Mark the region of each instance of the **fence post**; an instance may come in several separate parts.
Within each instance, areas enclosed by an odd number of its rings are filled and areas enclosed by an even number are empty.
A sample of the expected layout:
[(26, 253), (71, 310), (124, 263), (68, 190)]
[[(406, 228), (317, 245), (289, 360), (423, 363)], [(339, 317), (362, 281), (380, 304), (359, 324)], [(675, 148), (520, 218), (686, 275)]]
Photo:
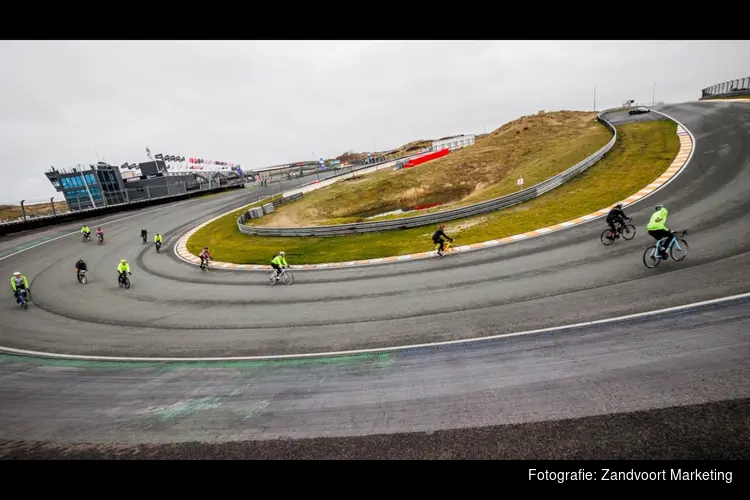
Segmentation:
[(77, 198), (78, 210), (81, 211), (81, 208), (80, 195), (77, 195)]
[(148, 185), (146, 186), (147, 192), (147, 199), (149, 200), (151, 199), (150, 190), (149, 186)]
[(56, 216), (56, 211), (54, 201), (54, 197), (51, 197), (50, 199), (51, 207), (52, 205), (53, 216)]
[(21, 205), (23, 220), (26, 221), (26, 215), (25, 208), (24, 204), (25, 200), (21, 200)]

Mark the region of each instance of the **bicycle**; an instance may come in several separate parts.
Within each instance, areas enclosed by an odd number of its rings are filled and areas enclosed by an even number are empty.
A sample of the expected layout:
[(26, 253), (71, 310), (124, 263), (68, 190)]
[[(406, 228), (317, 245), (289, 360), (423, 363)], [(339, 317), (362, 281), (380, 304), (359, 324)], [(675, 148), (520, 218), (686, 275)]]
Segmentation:
[(119, 287), (123, 287), (127, 289), (129, 289), (131, 285), (130, 279), (129, 279), (128, 275), (130, 275), (130, 273), (122, 273), (118, 278), (118, 283)]
[[(455, 251), (452, 247), (452, 243), (450, 240), (446, 240), (444, 243), (442, 255), (438, 256), (442, 256), (450, 252)], [(440, 248), (440, 243), (435, 243), (432, 248), (433, 251), (438, 252)]]
[[(672, 259), (678, 262), (683, 260), (687, 256), (689, 247), (687, 241), (681, 238), (687, 234), (687, 230), (682, 231), (677, 231), (673, 232), (673, 237), (664, 251), (666, 253), (668, 252)], [(646, 267), (652, 269), (656, 267), (664, 259), (661, 255), (658, 249), (667, 238), (662, 238), (656, 242), (653, 246), (648, 247), (643, 254), (643, 262)], [(675, 255), (675, 250), (685, 253)]]
[(209, 268), (209, 259), (205, 259), (205, 260), (201, 262), (200, 266), (199, 266), (202, 271), (208, 272)]
[(87, 277), (86, 275), (87, 271), (85, 270), (78, 270), (77, 272), (77, 276), (78, 282), (82, 283), (83, 285), (87, 284)]
[(155, 244), (157, 253), (160, 253), (161, 242), (156, 242)]
[[(604, 230), (600, 237), (602, 243), (606, 246), (610, 245), (621, 236), (626, 240), (632, 240), (636, 233), (636, 229), (634, 225), (630, 224), (626, 224), (621, 221), (619, 221), (615, 227), (615, 231), (614, 235), (610, 229)], [(633, 219), (627, 218), (628, 222)]]
[(30, 292), (24, 288), (19, 288), (18, 291), (18, 295), (20, 302), (19, 301), (19, 306), (25, 308), (23, 309), (28, 309), (28, 302), (30, 299)]
[(101, 246), (104, 242), (104, 238), (103, 234), (98, 234), (97, 237), (99, 246), (100, 244)]
[(276, 273), (275, 269), (270, 273), (267, 279), (269, 285), (273, 286), (278, 281), (283, 281), (284, 284), (291, 285), (294, 281), (294, 277), (292, 273), (285, 268), (282, 268), (282, 271), (277, 280)]
[(90, 233), (83, 233), (82, 240), (83, 242), (87, 242), (90, 241)]

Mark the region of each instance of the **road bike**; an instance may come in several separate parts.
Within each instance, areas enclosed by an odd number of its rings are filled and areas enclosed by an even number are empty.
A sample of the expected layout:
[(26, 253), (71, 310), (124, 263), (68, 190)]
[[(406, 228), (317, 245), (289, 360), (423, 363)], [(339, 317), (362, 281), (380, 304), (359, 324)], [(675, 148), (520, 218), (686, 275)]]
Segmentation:
[(28, 302), (30, 299), (30, 292), (24, 288), (19, 288), (18, 290), (19, 306), (25, 309), (28, 309)]
[[(613, 244), (621, 236), (626, 240), (632, 240), (636, 233), (636, 229), (634, 225), (630, 224), (626, 224), (621, 221), (615, 225), (615, 231), (614, 233), (609, 229), (604, 230), (600, 238), (602, 243), (606, 246)], [(629, 218), (625, 220), (632, 220)]]
[(83, 242), (87, 242), (90, 241), (90, 233), (83, 233), (82, 240)]
[(97, 237), (99, 246), (100, 244), (101, 246), (104, 242), (104, 238), (103, 234), (98, 234)]
[(118, 278), (118, 285), (127, 289), (129, 289), (131, 285), (131, 283), (129, 277), (130, 273), (122, 273)]
[(145, 235), (142, 235), (142, 241), (144, 245), (147, 244), (147, 235), (143, 234)]
[[(452, 248), (452, 243), (450, 240), (446, 240), (444, 243), (442, 255), (438, 254), (438, 256), (442, 256), (450, 252), (452, 252), (456, 250)], [(440, 248), (440, 243), (435, 243), (432, 248), (433, 251), (438, 252)]]
[(161, 242), (156, 242), (155, 244), (157, 253), (160, 253)]
[(200, 267), (201, 270), (207, 272), (209, 269), (209, 259), (205, 259), (205, 260), (201, 262)]
[(282, 273), (278, 276), (278, 280), (276, 274), (278, 272), (274, 269), (269, 275), (267, 279), (269, 285), (276, 285), (277, 281), (281, 281), (285, 284), (290, 285), (294, 283), (294, 277), (292, 273), (285, 268), (282, 268)]
[[(672, 259), (678, 262), (683, 260), (687, 256), (689, 247), (687, 241), (682, 238), (687, 234), (687, 230), (683, 231), (675, 231), (672, 238), (664, 252), (670, 254)], [(648, 268), (655, 268), (664, 259), (658, 249), (668, 238), (662, 238), (656, 242), (653, 246), (648, 247), (643, 254), (643, 259), (644, 265)]]
[(78, 282), (82, 283), (83, 285), (87, 284), (87, 271), (82, 269), (77, 271), (77, 276)]

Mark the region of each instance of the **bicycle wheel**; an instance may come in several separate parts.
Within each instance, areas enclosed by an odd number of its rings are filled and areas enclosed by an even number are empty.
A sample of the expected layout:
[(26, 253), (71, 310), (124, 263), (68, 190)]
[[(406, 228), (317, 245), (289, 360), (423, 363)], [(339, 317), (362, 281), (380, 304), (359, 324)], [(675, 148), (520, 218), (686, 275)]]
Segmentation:
[(284, 276), (284, 283), (288, 285), (294, 284), (293, 283), (294, 281), (294, 277), (292, 273), (288, 271), (287, 271)]
[[(684, 259), (687, 255), (689, 250), (688, 243), (683, 239), (678, 239), (673, 245), (670, 250), (670, 254), (673, 259), (678, 262)], [(675, 248), (678, 243), (681, 248)]]
[(24, 309), (28, 309), (28, 299), (26, 296), (23, 300), (23, 305)]
[(615, 240), (610, 235), (611, 233), (609, 229), (605, 230), (604, 230), (600, 237), (602, 243), (606, 246), (613, 244)]
[(272, 286), (276, 284), (277, 280), (276, 279), (276, 273), (277, 272), (273, 271), (268, 275), (267, 280), (268, 284)]
[(644, 251), (643, 258), (643, 262), (646, 267), (652, 269), (658, 266), (661, 261), (660, 257), (653, 257), (653, 255), (657, 255), (657, 251), (656, 246), (651, 246)]
[(130, 289), (131, 285), (129, 278), (125, 278), (124, 285), (126, 289)]
[(80, 278), (80, 282), (85, 285), (86, 283), (87, 285), (87, 277), (84, 273)]
[(621, 236), (626, 240), (632, 240), (636, 234), (636, 230), (635, 226), (631, 224), (624, 225), (621, 234)]

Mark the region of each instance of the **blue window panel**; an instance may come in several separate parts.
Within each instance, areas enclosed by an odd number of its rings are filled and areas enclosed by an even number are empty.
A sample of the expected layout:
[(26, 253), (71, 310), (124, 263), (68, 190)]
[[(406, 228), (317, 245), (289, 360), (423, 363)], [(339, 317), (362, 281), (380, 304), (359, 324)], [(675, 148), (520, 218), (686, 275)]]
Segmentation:
[(70, 180), (69, 178), (65, 177), (61, 179), (61, 184), (62, 182), (63, 189), (67, 189), (71, 187)]
[(85, 175), (86, 181), (89, 185), (93, 185), (97, 184), (96, 180), (94, 176), (94, 175), (89, 173)]

